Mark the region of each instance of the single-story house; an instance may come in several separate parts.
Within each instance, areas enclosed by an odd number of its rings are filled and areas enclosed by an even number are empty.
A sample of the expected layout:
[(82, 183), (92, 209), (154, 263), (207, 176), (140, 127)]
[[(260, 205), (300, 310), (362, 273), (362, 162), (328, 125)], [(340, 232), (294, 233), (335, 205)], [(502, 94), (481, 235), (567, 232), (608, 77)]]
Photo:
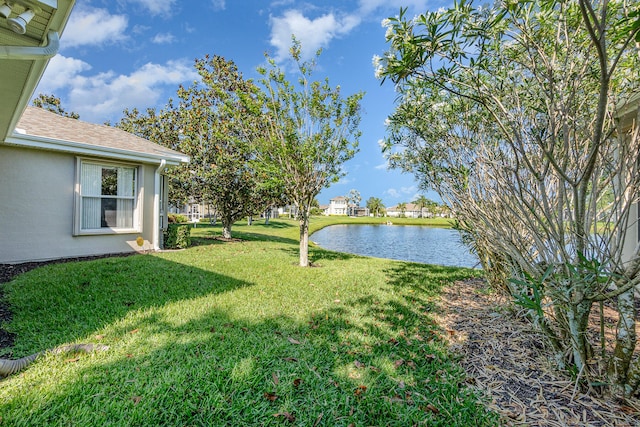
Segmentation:
[(50, 59), (57, 54), (62, 34), (76, 0), (13, 0), (0, 3), (0, 122), (0, 263), (17, 263), (27, 261), (128, 252), (141, 249), (136, 242), (142, 236), (145, 250), (160, 248), (162, 243), (161, 229), (166, 223), (166, 198), (167, 190), (163, 173), (167, 167), (189, 161), (187, 156), (152, 143), (116, 128), (86, 123), (27, 105)]
[[(129, 252), (141, 249), (158, 249), (162, 247), (162, 229), (167, 225), (167, 187), (164, 173), (167, 168), (189, 161), (187, 156), (114, 127), (83, 122), (34, 107), (27, 107), (19, 121), (15, 130), (0, 146), (0, 187), (2, 244), (0, 248), (0, 263), (14, 263), (37, 260)], [(145, 243), (142, 248), (135, 241), (141, 236)]]
[(423, 217), (426, 212), (426, 209), (421, 209), (417, 204), (409, 203), (405, 203), (404, 209), (400, 209), (398, 205), (387, 208), (387, 216), (392, 217), (397, 217), (418, 218)]

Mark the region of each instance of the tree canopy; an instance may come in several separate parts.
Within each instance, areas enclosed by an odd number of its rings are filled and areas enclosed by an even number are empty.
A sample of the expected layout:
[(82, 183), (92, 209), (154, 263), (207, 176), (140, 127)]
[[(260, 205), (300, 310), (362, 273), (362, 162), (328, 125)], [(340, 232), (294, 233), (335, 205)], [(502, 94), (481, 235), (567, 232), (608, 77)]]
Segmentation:
[(34, 106), (38, 107), (65, 117), (76, 119), (79, 119), (79, 114), (75, 112), (68, 112), (62, 108), (60, 99), (54, 95), (50, 94), (46, 94), (40, 93), (32, 102)]
[[(331, 87), (327, 78), (319, 81), (312, 79), (316, 61), (302, 61), (301, 56), (301, 44), (294, 40), (291, 50), (292, 59), (297, 67), (297, 79), (293, 80), (267, 55), (268, 66), (259, 68), (264, 95), (260, 102), (247, 99), (246, 107), (269, 121), (255, 138), (256, 167), (276, 186), (283, 189), (285, 199), (296, 206), (300, 223), (300, 266), (308, 266), (308, 236), (309, 218), (313, 201), (320, 191), (336, 182), (344, 175), (343, 164), (354, 156), (358, 146), (360, 115), (360, 102), (364, 94), (359, 92), (343, 99), (340, 86)], [(255, 133), (258, 129), (244, 129), (249, 133)], [(317, 51), (316, 58), (321, 54)]]

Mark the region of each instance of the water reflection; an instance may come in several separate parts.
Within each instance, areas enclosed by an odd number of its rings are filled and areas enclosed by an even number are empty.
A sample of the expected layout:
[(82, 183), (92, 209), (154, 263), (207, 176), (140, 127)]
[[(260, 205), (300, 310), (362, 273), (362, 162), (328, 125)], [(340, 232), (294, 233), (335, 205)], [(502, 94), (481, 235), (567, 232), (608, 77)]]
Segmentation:
[(478, 267), (478, 261), (461, 242), (457, 231), (450, 229), (420, 226), (380, 225), (334, 225), (322, 229), (312, 235), (310, 239), (323, 248), (336, 251), (368, 256), (448, 266), (469, 267)]

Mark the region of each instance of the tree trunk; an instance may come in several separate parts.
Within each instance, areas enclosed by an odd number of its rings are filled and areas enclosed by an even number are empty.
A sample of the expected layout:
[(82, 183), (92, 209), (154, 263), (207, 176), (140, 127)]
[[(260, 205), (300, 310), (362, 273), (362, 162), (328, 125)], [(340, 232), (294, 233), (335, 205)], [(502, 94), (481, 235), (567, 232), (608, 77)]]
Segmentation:
[(251, 226), (252, 224), (252, 216), (250, 216), (252, 215), (248, 216), (248, 226)]
[(575, 365), (579, 371), (587, 368), (587, 361), (592, 355), (592, 350), (590, 344), (586, 335), (587, 333), (588, 320), (592, 304), (591, 300), (584, 299), (576, 304), (570, 304), (567, 314), (567, 319), (569, 328), (571, 347)]
[(299, 265), (302, 267), (308, 267), (309, 265), (308, 257), (309, 235), (309, 217), (308, 210), (299, 212), (300, 218), (300, 237), (299, 260)]
[(265, 211), (265, 225), (268, 225), (269, 223), (270, 218), (271, 214), (271, 210), (270, 208)]
[(232, 221), (227, 220), (223, 220), (223, 225), (222, 232), (223, 238), (227, 239), (231, 239), (231, 237)]
[(628, 389), (628, 384), (635, 382), (636, 378), (629, 378), (629, 374), (630, 366), (636, 343), (634, 295), (635, 288), (631, 287), (628, 291), (623, 293), (618, 296), (618, 302), (619, 320), (617, 326), (617, 338), (613, 356), (610, 361), (609, 374), (615, 386), (614, 393), (624, 396), (629, 394), (632, 390)]

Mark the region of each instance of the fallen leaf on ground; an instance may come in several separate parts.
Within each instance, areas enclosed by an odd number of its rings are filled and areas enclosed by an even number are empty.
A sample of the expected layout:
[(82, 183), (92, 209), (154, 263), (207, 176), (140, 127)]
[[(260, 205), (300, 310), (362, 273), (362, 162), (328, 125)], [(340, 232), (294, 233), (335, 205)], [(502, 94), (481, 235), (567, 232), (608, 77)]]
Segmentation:
[(271, 401), (275, 401), (278, 397), (275, 393), (271, 392), (265, 392), (264, 395), (265, 398)]
[(81, 359), (78, 357), (74, 358), (73, 358), (65, 360), (65, 363), (73, 363), (78, 361)]
[(422, 409), (426, 411), (431, 412), (438, 415), (439, 411), (435, 406), (431, 404), (428, 404), (422, 407)]
[(282, 359), (285, 361), (292, 362), (296, 362), (299, 360), (293, 357), (286, 357)]
[(287, 337), (288, 341), (292, 344), (298, 345), (302, 344), (300, 342), (290, 337)]
[(356, 367), (357, 368), (362, 368), (366, 366), (361, 362), (357, 360), (355, 360), (354, 364)]
[(291, 422), (295, 422), (296, 419), (295, 416), (287, 412), (283, 412), (281, 413), (277, 413), (272, 416), (277, 417), (284, 417), (287, 421)]
[(139, 332), (139, 328), (137, 328), (132, 330), (128, 333), (132, 334), (135, 334)]
[(359, 385), (354, 392), (355, 395), (358, 396), (359, 396), (366, 392), (367, 388), (367, 387), (363, 385)]
[(399, 359), (394, 362), (394, 367), (397, 368), (404, 364), (404, 360), (403, 359)]
[(302, 379), (301, 378), (297, 378), (293, 380), (293, 385), (294, 387), (298, 387), (302, 382)]
[(272, 373), (272, 379), (275, 385), (278, 385), (279, 383), (279, 379), (277, 375), (275, 374), (277, 373)]
[(141, 401), (142, 397), (140, 396), (134, 396), (133, 395), (132, 400), (136, 405)]

